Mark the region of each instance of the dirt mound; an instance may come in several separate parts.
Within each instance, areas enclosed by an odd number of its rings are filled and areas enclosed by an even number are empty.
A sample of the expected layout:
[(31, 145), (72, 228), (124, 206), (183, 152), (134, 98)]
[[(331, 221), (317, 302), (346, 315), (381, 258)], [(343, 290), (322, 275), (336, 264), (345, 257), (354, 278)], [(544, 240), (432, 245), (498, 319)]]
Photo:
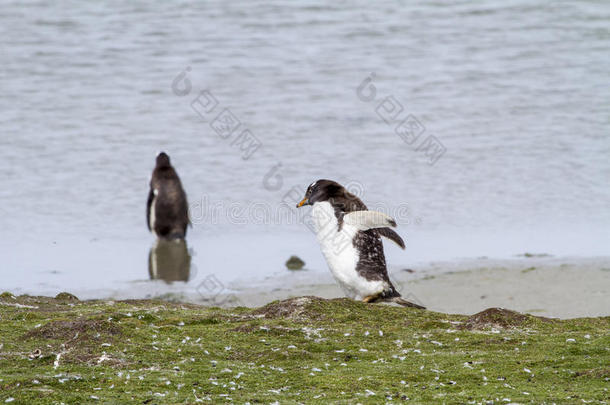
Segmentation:
[(575, 377), (585, 376), (588, 377), (600, 378), (604, 378), (606, 379), (610, 377), (610, 368), (606, 367), (607, 368), (599, 368), (579, 371), (574, 374)]
[(250, 333), (256, 330), (258, 328), (252, 325), (246, 324), (245, 325), (241, 325), (235, 328), (231, 329), (231, 331), (238, 332), (246, 333)]
[(62, 292), (58, 294), (57, 294), (55, 298), (55, 300), (62, 301), (74, 301), (72, 302), (79, 301), (79, 300), (76, 296), (70, 293), (66, 292)]
[(282, 318), (291, 319), (305, 319), (318, 318), (319, 314), (313, 312), (308, 309), (309, 305), (315, 302), (325, 301), (321, 298), (312, 296), (304, 296), (302, 297), (297, 297), (271, 303), (252, 312), (252, 315), (262, 315), (268, 319)]
[(39, 328), (33, 329), (25, 334), (24, 338), (40, 338), (51, 339), (70, 340), (79, 337), (82, 339), (88, 337), (95, 337), (98, 335), (117, 335), (121, 333), (119, 327), (107, 321), (103, 320), (80, 319), (72, 321), (53, 321), (46, 324)]
[(486, 329), (492, 327), (505, 329), (518, 327), (523, 325), (533, 317), (526, 315), (514, 311), (501, 308), (489, 308), (469, 317), (460, 327), (460, 329), (477, 330)]

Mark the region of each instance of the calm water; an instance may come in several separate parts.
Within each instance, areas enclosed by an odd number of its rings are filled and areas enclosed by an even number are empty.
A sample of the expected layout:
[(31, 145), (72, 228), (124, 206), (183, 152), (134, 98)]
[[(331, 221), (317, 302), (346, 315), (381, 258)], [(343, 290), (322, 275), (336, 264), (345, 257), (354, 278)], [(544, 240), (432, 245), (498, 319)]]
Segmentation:
[[(393, 270), (421, 261), (482, 256), (505, 257), (528, 251), (585, 256), (610, 254), (610, 6), (606, 1), (546, 2), (507, 1), (494, 5), (471, 1), (417, 4), (296, 2), (63, 2), (57, 6), (39, 2), (5, 1), (0, 9), (1, 66), (0, 121), (0, 224), (1, 288), (20, 292), (51, 293), (67, 289), (88, 296), (104, 296), (114, 289), (146, 284), (163, 292), (164, 284), (149, 282), (149, 251), (154, 241), (144, 225), (148, 180), (158, 150), (168, 151), (190, 198), (194, 225), (187, 238), (192, 260), (191, 282), (178, 288), (193, 288), (205, 275), (214, 274), (228, 286), (235, 278), (252, 277), (260, 280), (281, 271), (289, 254), (301, 255), (311, 271), (327, 271), (314, 238), (295, 216), (279, 208), (295, 185), (303, 189), (316, 178), (331, 178), (348, 185), (369, 204), (397, 216), (408, 246), (405, 252), (388, 245), (387, 252)], [(211, 121), (225, 110), (242, 124), (230, 136)], [(239, 141), (256, 139), (260, 146), (245, 160)], [(210, 99), (210, 113), (197, 114), (190, 103)], [(394, 128), (409, 115), (410, 130), (401, 139)]]

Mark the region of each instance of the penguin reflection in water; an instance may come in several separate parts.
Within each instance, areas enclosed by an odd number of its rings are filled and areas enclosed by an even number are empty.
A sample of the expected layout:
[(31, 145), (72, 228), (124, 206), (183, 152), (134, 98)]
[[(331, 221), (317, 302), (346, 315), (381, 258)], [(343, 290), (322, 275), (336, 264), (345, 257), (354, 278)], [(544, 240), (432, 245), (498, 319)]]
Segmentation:
[(151, 280), (159, 279), (169, 283), (176, 281), (180, 281), (187, 282), (190, 277), (190, 271), (191, 257), (185, 240), (181, 239), (170, 240), (158, 239), (150, 250), (148, 267), (149, 269), (149, 275)]
[(147, 204), (147, 223), (149, 230), (157, 236), (157, 240), (149, 252), (149, 273), (151, 279), (162, 279), (168, 282), (177, 281), (189, 281), (191, 257), (184, 239), (187, 231), (187, 227), (190, 223), (188, 215), (188, 205), (186, 195), (182, 187), (180, 179), (171, 164), (169, 156), (162, 151), (156, 158), (156, 166), (152, 174)]
[(344, 187), (334, 181), (321, 179), (311, 184), (308, 188), (304, 197), (296, 206), (311, 205), (313, 223), (322, 252), (335, 279), (348, 297), (366, 302), (390, 301), (405, 306), (426, 309), (421, 306), (404, 300), (392, 284), (388, 276), (381, 236), (388, 238), (404, 249), (405, 245), (401, 237), (389, 227), (397, 227), (394, 219), (380, 212), (370, 211), (360, 199), (347, 191)]

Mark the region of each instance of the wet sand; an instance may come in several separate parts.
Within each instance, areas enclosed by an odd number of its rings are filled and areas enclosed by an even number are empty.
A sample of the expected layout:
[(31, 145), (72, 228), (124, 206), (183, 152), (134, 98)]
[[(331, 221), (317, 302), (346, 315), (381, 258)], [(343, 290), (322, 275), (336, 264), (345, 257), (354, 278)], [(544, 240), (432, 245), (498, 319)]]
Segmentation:
[[(425, 306), (430, 310), (446, 313), (470, 315), (491, 307), (500, 307), (540, 316), (563, 318), (610, 316), (610, 257), (587, 258), (517, 257), (513, 259), (496, 260), (483, 258), (415, 264), (409, 269), (390, 268), (390, 277), (397, 288), (405, 298)], [(330, 299), (344, 296), (328, 270), (304, 270), (296, 271), (283, 270), (269, 273), (266, 278), (254, 277), (225, 282), (218, 279), (217, 274), (211, 272), (198, 274), (187, 283), (181, 282), (167, 283), (160, 280), (135, 280), (112, 289), (102, 288), (72, 289), (68, 291), (83, 299), (115, 299), (156, 298), (177, 302), (188, 302), (207, 306), (230, 307), (238, 306), (259, 307), (272, 301), (301, 296), (316, 296)], [(59, 290), (50, 290), (42, 295), (56, 295)]]
[[(432, 263), (416, 268), (411, 272), (403, 270), (392, 271), (391, 275), (397, 287), (406, 298), (424, 305), (430, 310), (448, 313), (472, 314), (490, 307), (501, 307), (540, 316), (566, 318), (610, 315), (610, 258), (576, 258), (566, 259), (546, 258), (523, 258), (511, 260), (494, 260), (480, 259), (455, 262)], [(274, 279), (275, 288), (241, 286), (236, 289), (235, 295), (244, 306), (260, 306), (277, 299), (306, 295), (311, 295), (327, 298), (334, 298), (344, 296), (330, 276), (303, 271), (296, 275), (290, 274)]]

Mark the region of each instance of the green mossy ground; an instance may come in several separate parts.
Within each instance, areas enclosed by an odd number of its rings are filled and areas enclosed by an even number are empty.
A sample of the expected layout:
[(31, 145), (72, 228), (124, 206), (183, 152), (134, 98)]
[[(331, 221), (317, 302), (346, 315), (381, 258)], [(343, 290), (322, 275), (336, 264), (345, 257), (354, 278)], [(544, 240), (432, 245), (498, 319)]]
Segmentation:
[(558, 321), (492, 309), (471, 317), (351, 301), (346, 299), (327, 300), (305, 297), (272, 303), (256, 310), (244, 308), (222, 309), (155, 301), (81, 301), (68, 294), (55, 298), (15, 296), (5, 292), (0, 297), (0, 402), (25, 403), (241, 403), (447, 403), (605, 403), (610, 396), (610, 317)]

